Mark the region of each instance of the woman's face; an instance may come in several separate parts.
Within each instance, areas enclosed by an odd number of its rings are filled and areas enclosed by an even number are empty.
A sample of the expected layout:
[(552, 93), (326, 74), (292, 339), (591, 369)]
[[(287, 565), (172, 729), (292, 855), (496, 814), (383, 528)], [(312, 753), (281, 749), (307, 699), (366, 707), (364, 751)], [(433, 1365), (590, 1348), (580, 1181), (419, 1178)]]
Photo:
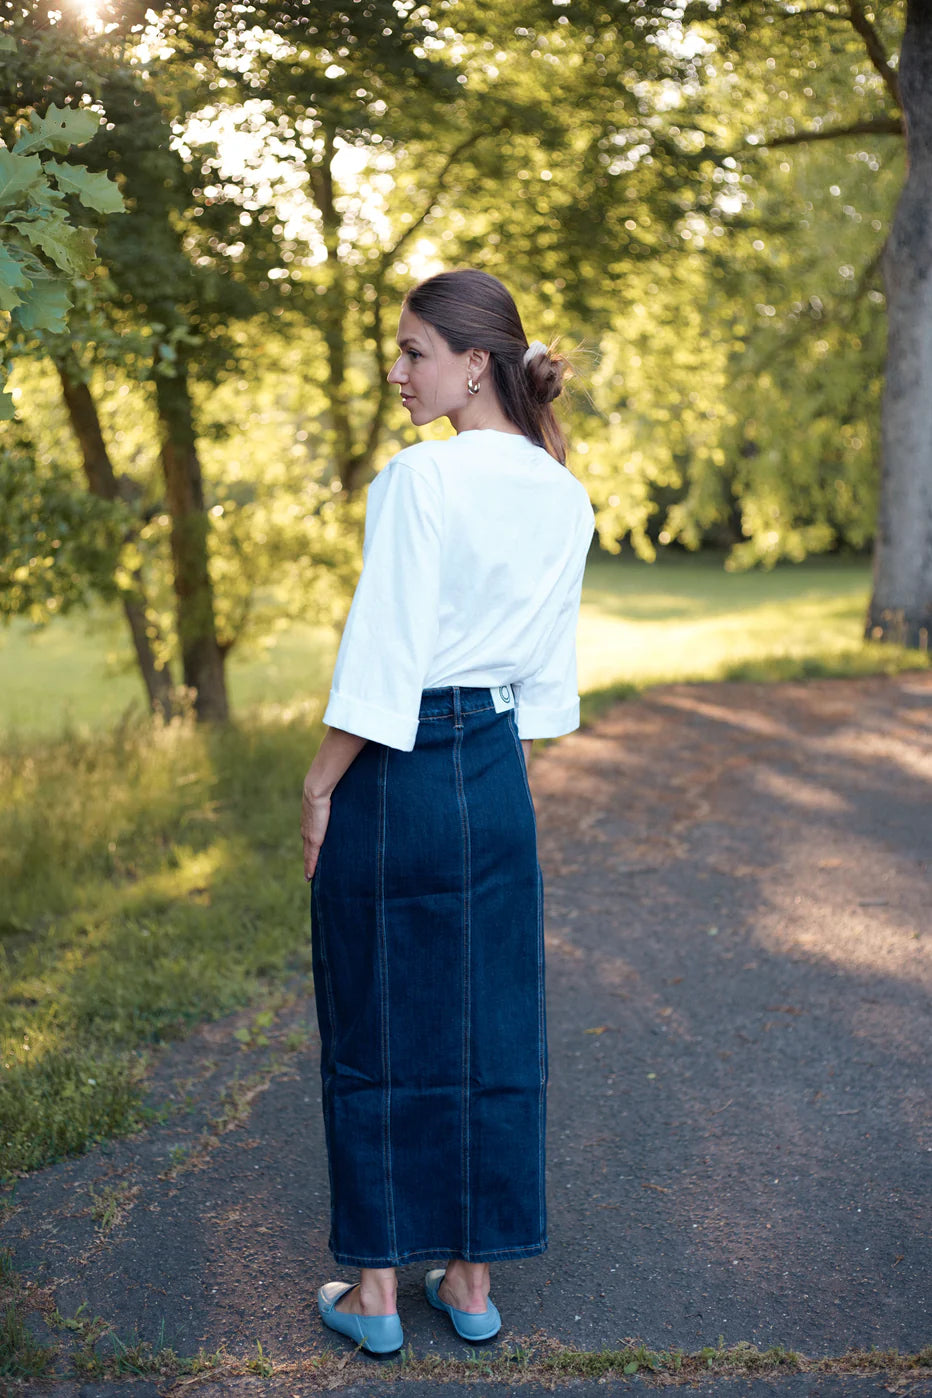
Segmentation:
[(466, 384), (471, 372), (476, 373), (480, 358), (488, 358), (473, 350), (457, 355), (439, 332), (405, 306), (400, 317), (397, 337), (400, 353), (388, 375), (388, 383), (399, 385), (403, 404), (408, 409), (413, 425), (424, 425), (447, 415), (456, 427), (457, 419), (470, 402)]

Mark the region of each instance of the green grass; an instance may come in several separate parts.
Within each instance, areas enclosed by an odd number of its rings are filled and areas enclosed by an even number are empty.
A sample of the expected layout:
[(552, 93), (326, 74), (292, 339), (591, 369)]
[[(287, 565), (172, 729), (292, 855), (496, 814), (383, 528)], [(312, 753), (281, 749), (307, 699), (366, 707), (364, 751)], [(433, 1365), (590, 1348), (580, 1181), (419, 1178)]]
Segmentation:
[(29, 1307), (21, 1279), (14, 1270), (12, 1254), (8, 1248), (0, 1251), (0, 1377), (21, 1379), (41, 1376), (49, 1370), (55, 1358), (55, 1353), (38, 1342), (26, 1323)]
[(715, 555), (694, 556), (674, 555), (655, 565), (600, 557), (588, 565), (579, 633), (580, 690), (591, 691), (626, 683), (639, 687), (665, 681), (712, 680), (735, 677), (787, 678), (806, 673), (871, 673), (916, 664), (916, 658), (894, 648), (864, 645), (861, 634), (871, 585), (870, 565), (864, 561), (812, 560), (800, 565), (786, 565), (769, 572), (727, 573)]
[[(715, 679), (741, 674), (751, 678), (787, 678), (806, 673), (870, 674), (916, 663), (916, 657), (889, 647), (867, 647), (860, 637), (870, 589), (870, 566), (866, 561), (818, 560), (745, 575), (725, 572), (719, 556), (673, 554), (650, 566), (630, 558), (595, 557), (588, 566), (579, 631), (579, 677), (583, 692), (676, 680)], [(0, 734), (58, 735), (66, 725), (79, 730), (109, 728), (131, 708), (142, 711), (142, 688), (133, 670), (120, 612), (75, 613), (38, 632), (18, 622), (0, 632)], [(230, 658), (229, 675), (233, 707), (238, 715), (272, 713), (316, 700), (326, 688), (336, 649), (336, 635), (327, 629), (295, 625), (280, 633), (265, 651)]]
[[(18, 620), (0, 630), (0, 732), (20, 737), (58, 735), (65, 729), (98, 730), (112, 727), (130, 712), (142, 713), (145, 697), (125, 634), (126, 627), (119, 610), (75, 613), (38, 629)], [(338, 640), (332, 629), (295, 624), (275, 638), (268, 648), (240, 657), (233, 652), (227, 669), (231, 700), (235, 712), (260, 712), (268, 706), (297, 706), (317, 699), (327, 687)]]
[(182, 724), (154, 731), (140, 721), (106, 733), (8, 745), (0, 755), (0, 883), (5, 892), (0, 922), (0, 1003), (2, 1018), (0, 1093), (0, 1173), (35, 1167), (107, 1135), (131, 1129), (140, 1119), (140, 1047), (182, 1034), (188, 1026), (248, 1002), (289, 972), (309, 970), (308, 929), (298, 824), (301, 779), (319, 736), (319, 722), (305, 718), (210, 734)]
[[(809, 1357), (776, 1344), (765, 1350), (746, 1342), (727, 1345), (721, 1340), (691, 1353), (680, 1349), (656, 1350), (634, 1339), (615, 1350), (580, 1351), (552, 1342), (533, 1348), (516, 1347), (472, 1352), (463, 1359), (445, 1359), (407, 1349), (379, 1366), (384, 1390), (388, 1394), (394, 1381), (420, 1381), (434, 1384), (463, 1384), (486, 1378), (494, 1388), (515, 1392), (526, 1386), (558, 1389), (579, 1380), (606, 1382), (640, 1375), (665, 1387), (691, 1389), (708, 1378), (778, 1378), (789, 1374), (881, 1375), (906, 1381), (921, 1379), (932, 1363), (932, 1350), (908, 1353), (893, 1350), (847, 1351), (841, 1354)], [(371, 1361), (361, 1355), (329, 1353), (278, 1362), (257, 1341), (254, 1352), (240, 1354), (224, 1349), (184, 1356), (158, 1342), (153, 1346), (133, 1336), (124, 1342), (101, 1317), (67, 1319), (54, 1312), (45, 1314), (48, 1325), (66, 1341), (68, 1332), (78, 1335), (79, 1345), (65, 1353), (30, 1348), (30, 1338), (19, 1322), (13, 1336), (23, 1347), (13, 1354), (8, 1372), (22, 1376), (47, 1373), (54, 1363), (52, 1378), (118, 1379), (130, 1376), (150, 1376), (167, 1382), (186, 1376), (207, 1376), (215, 1386), (240, 1375), (285, 1379), (292, 1385), (304, 1383), (310, 1393), (343, 1388), (359, 1375), (371, 1374)]]
[[(690, 1388), (708, 1377), (775, 1378), (791, 1374), (880, 1374), (901, 1379), (920, 1379), (932, 1366), (932, 1347), (909, 1353), (888, 1349), (850, 1350), (832, 1355), (808, 1356), (778, 1344), (762, 1349), (748, 1342), (726, 1344), (723, 1337), (692, 1352), (677, 1348), (655, 1349), (639, 1339), (627, 1338), (615, 1348), (591, 1351), (581, 1350), (539, 1337), (535, 1343), (479, 1349), (462, 1359), (445, 1359), (408, 1348), (379, 1368), (388, 1390), (395, 1379), (460, 1385), (481, 1378), (511, 1391), (530, 1385), (559, 1389), (578, 1380), (605, 1381), (639, 1375), (667, 1386)], [(103, 1316), (90, 1314), (85, 1302), (69, 1317), (52, 1304), (48, 1293), (16, 1275), (9, 1252), (0, 1255), (6, 1269), (0, 1273), (0, 1377), (99, 1380), (146, 1376), (168, 1381), (187, 1376), (209, 1376), (214, 1383), (250, 1374), (266, 1378), (286, 1378), (293, 1387), (303, 1382), (315, 1392), (343, 1387), (367, 1369), (366, 1357), (332, 1352), (301, 1359), (272, 1357), (257, 1343), (252, 1351), (237, 1353), (222, 1347), (213, 1353), (179, 1354), (165, 1344), (165, 1321), (154, 1343), (142, 1341), (136, 1333), (123, 1339)], [(40, 1319), (47, 1343), (40, 1344), (27, 1326), (30, 1320)]]
[[(320, 737), (320, 714), (335, 643), (330, 634), (295, 628), (263, 659), (244, 660), (231, 676), (241, 721), (223, 733), (198, 732), (188, 722), (152, 729), (141, 713), (113, 722), (132, 696), (123, 679), (107, 677), (108, 627), (70, 617), (32, 641), (21, 628), (8, 634), (0, 665), (0, 830), (0, 1175), (30, 1169), (141, 1123), (146, 1048), (263, 996), (288, 974), (309, 969), (307, 908), (297, 824), (301, 778)], [(864, 564), (812, 563), (767, 574), (727, 575), (713, 560), (680, 558), (655, 566), (599, 558), (589, 568), (581, 626), (580, 679), (590, 717), (609, 698), (661, 679), (854, 674), (926, 663), (926, 658), (859, 640), (870, 577)]]

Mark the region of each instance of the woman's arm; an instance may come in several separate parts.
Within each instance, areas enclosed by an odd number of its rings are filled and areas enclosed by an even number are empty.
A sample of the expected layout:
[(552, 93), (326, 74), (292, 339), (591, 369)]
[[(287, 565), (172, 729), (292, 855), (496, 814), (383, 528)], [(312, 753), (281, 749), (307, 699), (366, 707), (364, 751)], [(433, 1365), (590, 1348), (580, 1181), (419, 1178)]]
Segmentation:
[(526, 766), (529, 763), (531, 755), (533, 740), (531, 739), (522, 739), (521, 743), (524, 753)]
[(331, 795), (335, 787), (366, 743), (366, 739), (340, 729), (329, 727), (305, 777), (303, 792), (301, 830), (304, 847), (304, 879), (309, 880), (314, 872), (329, 820)]

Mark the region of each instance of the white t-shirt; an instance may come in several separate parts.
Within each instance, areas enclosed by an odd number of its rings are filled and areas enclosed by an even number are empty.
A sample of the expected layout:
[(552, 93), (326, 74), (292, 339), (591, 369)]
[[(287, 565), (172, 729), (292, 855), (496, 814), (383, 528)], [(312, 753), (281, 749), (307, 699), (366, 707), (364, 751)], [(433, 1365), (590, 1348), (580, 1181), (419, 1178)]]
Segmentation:
[(579, 724), (575, 638), (584, 566), (594, 527), (592, 508), (584, 487), (564, 466), (523, 436), (487, 429), (466, 431), (447, 441), (418, 443), (399, 452), (369, 485), (362, 570), (339, 648), (324, 723), (406, 752), (415, 746), (421, 691), (438, 686), (514, 686), (519, 737), (528, 739), (558, 736), (574, 730)]

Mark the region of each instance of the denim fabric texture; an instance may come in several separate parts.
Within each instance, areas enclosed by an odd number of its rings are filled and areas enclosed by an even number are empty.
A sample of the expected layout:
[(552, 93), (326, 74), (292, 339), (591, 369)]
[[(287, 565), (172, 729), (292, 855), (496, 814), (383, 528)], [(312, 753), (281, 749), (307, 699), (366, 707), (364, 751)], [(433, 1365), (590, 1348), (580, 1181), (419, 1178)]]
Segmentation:
[(313, 958), (331, 1194), (331, 1252), (340, 1263), (381, 1268), (438, 1257), (488, 1261), (533, 1256), (546, 1248), (544, 1149), (547, 1068), (544, 1008), (543, 897), (534, 812), (513, 709), (496, 714), (489, 690), (453, 686), (423, 691), (415, 749), (407, 752), (368, 742), (333, 792), (330, 821), (312, 883)]

